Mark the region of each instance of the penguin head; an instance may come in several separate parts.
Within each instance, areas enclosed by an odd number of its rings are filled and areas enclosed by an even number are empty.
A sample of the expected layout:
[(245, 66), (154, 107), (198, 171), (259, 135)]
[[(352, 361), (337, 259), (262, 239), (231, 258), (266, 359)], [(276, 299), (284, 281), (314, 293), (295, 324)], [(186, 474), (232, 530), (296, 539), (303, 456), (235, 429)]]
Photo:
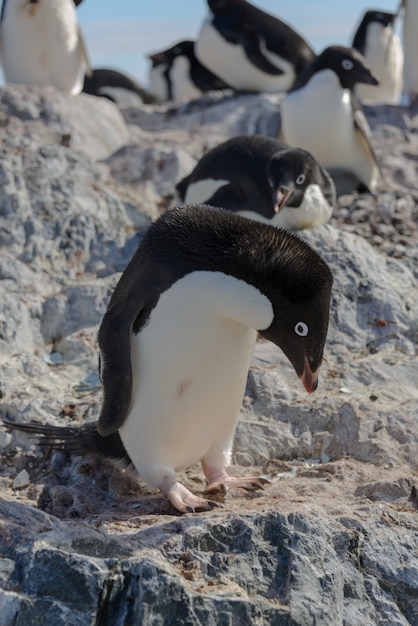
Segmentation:
[(179, 56), (185, 56), (190, 59), (195, 57), (194, 50), (194, 42), (192, 41), (186, 40), (179, 42), (170, 48), (169, 48), (160, 52), (148, 55), (148, 57), (152, 63), (152, 67), (156, 67), (164, 64), (168, 66), (171, 66), (175, 58)]
[(342, 88), (352, 90), (358, 82), (371, 85), (377, 85), (380, 83), (370, 70), (364, 57), (356, 49), (342, 46), (329, 46), (319, 56), (314, 63), (317, 63), (317, 72), (326, 69), (332, 70), (338, 77)]
[(333, 279), (331, 271), (326, 263), (306, 244), (306, 251), (301, 250), (302, 240), (292, 235), (294, 244), (290, 238), (288, 252), (282, 259), (284, 264), (289, 263), (290, 269), (287, 282), (283, 282), (283, 274), (280, 281), (280, 288), (272, 286), (272, 290), (266, 294), (272, 304), (274, 315), (270, 328), (258, 331), (260, 335), (276, 344), (284, 353), (290, 361), (308, 393), (314, 392), (318, 384), (318, 371), (322, 361), (324, 347), (328, 326), (331, 291)]
[(330, 70), (337, 76), (342, 89), (347, 89), (352, 91), (357, 83), (363, 83), (371, 85), (377, 85), (380, 83), (370, 70), (364, 57), (359, 51), (354, 48), (335, 45), (328, 47), (297, 77), (295, 82), (290, 91), (295, 91), (303, 87), (318, 73)]
[(378, 23), (385, 27), (392, 25), (397, 17), (395, 13), (388, 12), (377, 10), (370, 10), (365, 13), (363, 19), (363, 23), (366, 25), (373, 23)]
[(318, 178), (316, 175), (320, 167), (312, 155), (304, 150), (296, 148), (287, 148), (289, 149), (279, 151), (270, 158), (267, 165), (267, 176), (272, 192), (273, 204), (275, 213), (279, 213), (282, 208), (286, 205), (297, 207), (301, 205), (307, 187)]
[(208, 6), (212, 13), (217, 14), (230, 11), (232, 7), (233, 10), (238, 5), (243, 4), (242, 0), (207, 0)]

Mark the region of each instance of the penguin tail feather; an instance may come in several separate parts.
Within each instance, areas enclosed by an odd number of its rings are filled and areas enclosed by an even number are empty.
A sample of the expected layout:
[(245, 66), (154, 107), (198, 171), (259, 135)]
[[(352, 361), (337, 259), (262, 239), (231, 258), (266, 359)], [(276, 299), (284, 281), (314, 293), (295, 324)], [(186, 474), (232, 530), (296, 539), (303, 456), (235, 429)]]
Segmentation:
[(115, 432), (107, 436), (101, 436), (97, 430), (97, 423), (89, 423), (79, 427), (60, 427), (35, 423), (22, 424), (3, 418), (2, 422), (8, 430), (17, 430), (23, 432), (37, 439), (41, 447), (56, 450), (61, 450), (71, 454), (82, 456), (86, 454), (91, 454), (110, 459), (121, 461), (131, 466), (130, 459), (124, 447), (118, 432)]

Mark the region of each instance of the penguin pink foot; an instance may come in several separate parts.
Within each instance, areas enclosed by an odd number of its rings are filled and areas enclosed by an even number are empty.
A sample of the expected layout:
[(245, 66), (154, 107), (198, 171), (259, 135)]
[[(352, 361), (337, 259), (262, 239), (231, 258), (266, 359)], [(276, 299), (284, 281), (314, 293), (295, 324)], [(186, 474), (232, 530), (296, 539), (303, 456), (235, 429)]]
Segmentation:
[(207, 485), (205, 491), (207, 493), (218, 491), (225, 492), (230, 488), (242, 488), (248, 491), (264, 490), (264, 484), (269, 484), (268, 480), (261, 477), (230, 477), (223, 468), (211, 468), (202, 463), (203, 469), (206, 477)]
[(221, 506), (219, 503), (201, 498), (195, 495), (180, 483), (176, 482), (165, 494), (175, 509), (182, 513), (186, 513), (208, 511)]

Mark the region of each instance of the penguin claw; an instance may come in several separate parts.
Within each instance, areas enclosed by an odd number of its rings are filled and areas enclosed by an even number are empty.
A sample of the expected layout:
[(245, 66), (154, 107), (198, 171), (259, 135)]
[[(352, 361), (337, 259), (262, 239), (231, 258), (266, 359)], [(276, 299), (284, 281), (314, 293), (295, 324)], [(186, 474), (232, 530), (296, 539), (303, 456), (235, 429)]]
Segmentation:
[(222, 507), (222, 505), (217, 502), (196, 496), (179, 482), (176, 482), (166, 493), (167, 498), (175, 509), (182, 513), (192, 513), (208, 511), (218, 507)]
[(209, 493), (216, 491), (220, 491), (224, 494), (230, 488), (242, 488), (248, 491), (264, 490), (264, 485), (270, 484), (270, 481), (261, 477), (231, 477), (226, 475), (219, 480), (215, 480), (208, 483), (205, 492)]

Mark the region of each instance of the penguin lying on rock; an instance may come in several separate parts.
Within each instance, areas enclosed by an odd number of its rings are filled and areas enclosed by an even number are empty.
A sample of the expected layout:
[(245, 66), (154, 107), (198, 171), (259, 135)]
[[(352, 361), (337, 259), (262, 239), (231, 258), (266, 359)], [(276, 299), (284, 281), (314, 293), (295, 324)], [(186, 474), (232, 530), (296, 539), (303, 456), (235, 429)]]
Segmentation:
[(128, 461), (151, 488), (160, 489), (179, 512), (207, 511), (218, 504), (192, 493), (178, 481), (177, 474), (196, 462), (201, 462), (206, 479), (208, 493), (233, 487), (253, 490), (261, 488), (266, 481), (259, 477), (235, 478), (228, 475), (225, 468), (229, 464), (234, 436), (257, 332), (277, 345), (289, 359), (308, 393), (316, 391), (328, 325), (332, 275), (325, 261), (305, 242), (284, 230), (249, 220), (222, 209), (191, 205), (167, 211), (149, 227), (114, 291), (99, 330), (99, 340), (104, 398), (98, 422), (79, 429), (36, 425), (8, 425), (39, 436), (45, 445), (81, 454), (93, 452)]
[(204, 155), (190, 175), (179, 182), (176, 187), (180, 200), (186, 203), (205, 203), (230, 210), (250, 218), (259, 220), (289, 230), (295, 230), (312, 227), (326, 222), (331, 216), (336, 198), (335, 188), (331, 178), (310, 153), (297, 148), (292, 148), (272, 138), (254, 135), (241, 135), (233, 138), (215, 147)]
[(283, 92), (289, 89), (300, 72), (314, 60), (315, 53), (303, 38), (284, 22), (243, 0), (208, 0), (209, 15), (203, 24), (196, 42), (196, 56), (204, 65), (234, 88), (238, 90), (260, 92)]
[(209, 70), (196, 58), (193, 41), (186, 40), (179, 42), (170, 48), (153, 54), (149, 55), (152, 64), (150, 70), (150, 90), (154, 97), (161, 102), (172, 100), (179, 102), (201, 97), (206, 91), (230, 89), (229, 85)]

